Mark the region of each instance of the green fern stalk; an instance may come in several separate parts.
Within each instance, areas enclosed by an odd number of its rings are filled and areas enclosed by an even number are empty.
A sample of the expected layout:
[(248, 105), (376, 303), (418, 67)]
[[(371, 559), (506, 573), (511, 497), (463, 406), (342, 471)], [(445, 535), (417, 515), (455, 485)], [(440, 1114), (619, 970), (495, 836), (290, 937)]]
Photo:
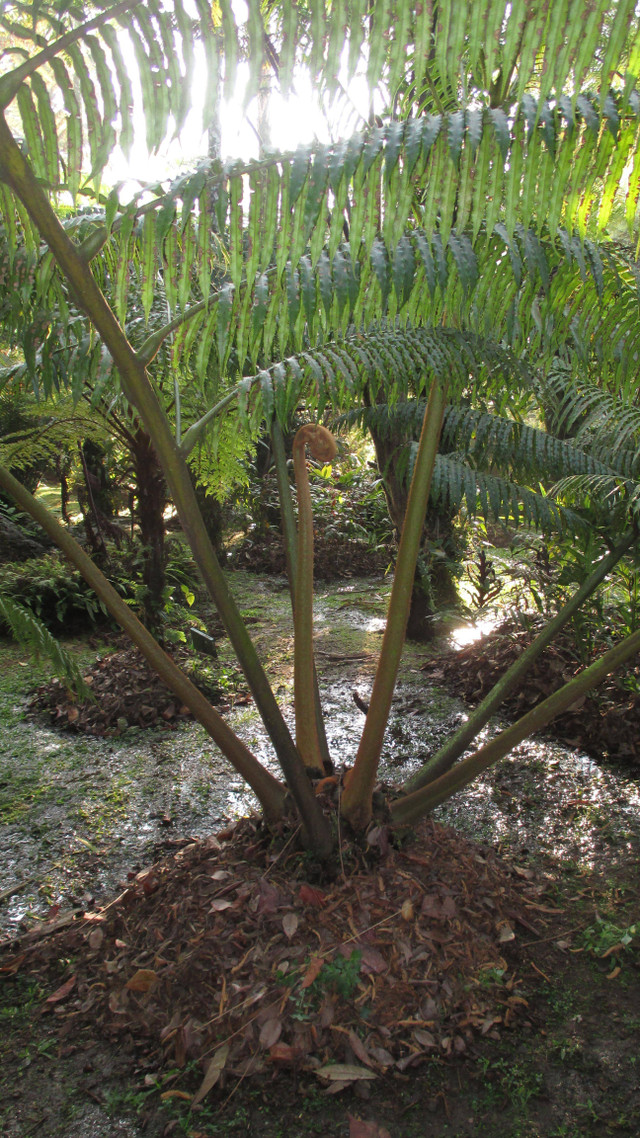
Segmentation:
[[(295, 595), (297, 560), (296, 547), (297, 543), (295, 517), (288, 471), (284, 439), (282, 429), (278, 421), (274, 419), (271, 430), (271, 439), (278, 489), (288, 579), (293, 613), (295, 613)], [(324, 769), (328, 771), (332, 769), (332, 762), (329, 750), (320, 696), (316, 669), (314, 660), (314, 704), (317, 738)]]
[(432, 384), (410, 488), (382, 646), (368, 712), (354, 767), (350, 773), (342, 799), (342, 813), (355, 830), (363, 830), (371, 819), (373, 790), (404, 643), (413, 583), (442, 423), (445, 404), (445, 389), (435, 377)]
[(324, 762), (316, 718), (316, 679), (313, 649), (313, 515), (305, 452), (306, 445), (317, 461), (330, 462), (335, 456), (337, 449), (333, 435), (322, 425), (308, 423), (299, 429), (293, 442), (293, 458), (298, 500), (298, 532), (294, 602), (295, 655), (294, 660), (294, 687), (296, 742), (304, 763), (309, 771), (319, 775), (324, 774)]

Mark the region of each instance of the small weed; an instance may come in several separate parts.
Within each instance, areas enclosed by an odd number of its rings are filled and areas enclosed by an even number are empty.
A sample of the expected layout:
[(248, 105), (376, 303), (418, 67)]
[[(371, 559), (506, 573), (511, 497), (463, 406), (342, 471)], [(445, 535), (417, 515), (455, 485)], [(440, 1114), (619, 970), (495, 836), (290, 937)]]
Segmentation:
[(348, 958), (339, 955), (334, 961), (325, 963), (317, 978), (311, 986), (311, 988), (317, 987), (318, 994), (328, 991), (334, 991), (344, 999), (351, 998), (358, 984), (358, 980), (362, 955), (360, 950), (354, 950)]
[(576, 1062), (579, 1061), (582, 1055), (582, 1044), (576, 1040), (564, 1038), (564, 1039), (551, 1040), (549, 1045), (551, 1050), (555, 1052), (562, 1062), (569, 1062), (575, 1066)]
[(520, 1063), (505, 1059), (492, 1059), (488, 1057), (484, 1057), (479, 1060), (479, 1065), (484, 1077), (490, 1080), (492, 1085), (489, 1089), (490, 1096), (494, 1098), (497, 1106), (500, 1099), (506, 1098), (515, 1110), (522, 1112), (532, 1098), (540, 1094), (543, 1084), (543, 1077), (541, 1073), (529, 1069)]
[(54, 1059), (57, 1043), (55, 1039), (51, 1038), (38, 1041), (35, 1047), (27, 1046), (16, 1055), (19, 1061), (18, 1069), (22, 1071), (31, 1066), (36, 1058), (43, 1056), (49, 1059)]
[(540, 990), (547, 1000), (550, 1008), (557, 1016), (564, 1018), (568, 1016), (575, 1010), (577, 997), (575, 992), (563, 985), (541, 985)]
[(506, 973), (506, 969), (496, 966), (484, 968), (478, 973), (477, 980), (480, 985), (486, 987), (491, 987), (497, 985), (501, 985)]
[(292, 1017), (305, 1022), (315, 1011), (323, 995), (335, 993), (344, 999), (349, 999), (357, 989), (362, 953), (355, 949), (348, 958), (337, 956), (335, 960), (324, 963), (315, 979), (305, 988), (298, 988), (298, 981), (310, 963), (308, 957), (302, 969), (290, 973), (276, 972), (276, 978), (283, 986), (292, 988), (290, 999), (294, 1001), (295, 1007)]
[(3, 1003), (0, 1007), (0, 1025), (15, 1026), (20, 1022), (29, 1020), (32, 1009), (42, 1001), (44, 993), (40, 984), (34, 980), (25, 981), (19, 978), (13, 981), (7, 980), (3, 982)]
[(612, 964), (617, 962), (624, 951), (630, 948), (638, 948), (640, 941), (640, 930), (637, 924), (632, 925), (622, 928), (603, 918), (597, 917), (595, 923), (584, 930), (581, 937), (582, 946), (593, 955), (602, 958), (611, 958)]

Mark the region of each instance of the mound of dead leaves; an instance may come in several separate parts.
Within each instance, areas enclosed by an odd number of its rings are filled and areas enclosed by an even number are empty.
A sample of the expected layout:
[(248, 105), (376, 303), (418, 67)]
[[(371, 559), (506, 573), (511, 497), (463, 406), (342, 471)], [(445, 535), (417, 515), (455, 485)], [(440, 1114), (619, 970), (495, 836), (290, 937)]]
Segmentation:
[[(364, 543), (346, 538), (342, 535), (327, 533), (323, 526), (318, 526), (314, 531), (314, 576), (316, 580), (330, 581), (377, 575), (386, 571), (393, 556), (393, 550), (386, 548), (372, 549)], [(234, 548), (230, 556), (232, 567), (246, 569), (255, 573), (282, 574), (286, 573), (286, 562), (282, 536), (278, 529), (274, 528), (256, 537), (250, 534)]]
[[(342, 857), (352, 864), (327, 884), (306, 878), (304, 854), (294, 853), (291, 836), (277, 852), (256, 821), (245, 820), (228, 832), (184, 847), (171, 858), (135, 875), (121, 896), (101, 910), (55, 920), (10, 946), (0, 971), (37, 978), (51, 989), (41, 1010), (54, 1018), (58, 1033), (69, 1041), (84, 1029), (119, 1044), (132, 1043), (145, 1052), (142, 1064), (152, 1082), (167, 1068), (181, 1068), (194, 1059), (201, 1071), (194, 1090), (171, 1092), (198, 1103), (211, 1089), (250, 1075), (274, 1076), (279, 1071), (309, 1072), (332, 1094), (353, 1083), (366, 1094), (366, 1084), (384, 1073), (401, 1072), (431, 1057), (463, 1053), (478, 1033), (496, 1037), (527, 1011), (519, 980), (507, 959), (521, 925), (531, 934), (544, 908), (529, 870), (519, 878), (495, 854), (428, 820), (422, 824), (413, 843), (395, 847), (384, 827), (373, 829), (361, 851), (343, 844)], [(51, 981), (49, 968), (62, 959), (74, 961), (68, 974)]]
[[(93, 696), (93, 700), (79, 701), (69, 690), (64, 682), (56, 679), (38, 687), (29, 705), (30, 711), (44, 711), (55, 726), (98, 736), (108, 737), (120, 734), (131, 727), (143, 728), (160, 727), (171, 729), (190, 716), (188, 708), (181, 704), (147, 663), (137, 648), (129, 647), (99, 657), (83, 674)], [(203, 693), (221, 708), (227, 699), (211, 684)], [(184, 649), (174, 655), (188, 672), (193, 660)], [(248, 697), (240, 692), (234, 702), (242, 702)]]
[[(604, 756), (632, 764), (640, 763), (640, 695), (636, 689), (640, 679), (640, 667), (630, 666), (613, 674), (592, 693), (584, 697), (551, 723), (549, 730), (554, 737), (597, 758)], [(447, 686), (470, 703), (479, 703), (510, 666), (532, 642), (539, 628), (534, 625), (525, 629), (516, 621), (508, 621), (479, 641), (423, 665), (431, 679), (446, 681)], [(518, 718), (577, 675), (584, 666), (569, 632), (564, 632), (544, 651), (526, 675), (523, 683), (502, 705), (512, 718)]]

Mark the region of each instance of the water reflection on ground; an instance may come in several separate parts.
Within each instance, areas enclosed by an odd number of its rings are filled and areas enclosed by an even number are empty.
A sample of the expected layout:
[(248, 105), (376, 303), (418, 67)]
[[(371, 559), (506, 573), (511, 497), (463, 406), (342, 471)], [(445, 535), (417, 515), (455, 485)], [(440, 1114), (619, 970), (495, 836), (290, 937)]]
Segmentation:
[[(24, 787), (5, 816), (0, 835), (0, 893), (15, 884), (27, 883), (0, 903), (0, 928), (8, 932), (42, 918), (53, 905), (85, 907), (116, 891), (135, 872), (186, 838), (207, 835), (256, 806), (253, 798), (200, 727), (190, 722), (173, 732), (128, 732), (120, 740), (83, 739), (54, 731), (25, 716), (24, 702), (0, 708), (6, 728), (0, 740), (0, 785)], [(520, 745), (509, 758), (438, 810), (438, 818), (474, 838), (515, 852), (519, 856), (573, 861), (579, 867), (606, 867), (636, 857), (640, 848), (640, 793), (638, 782), (619, 770), (603, 767), (570, 748), (538, 739)], [(320, 588), (316, 613), (317, 661), (330, 750), (337, 768), (353, 764), (365, 716), (355, 702), (368, 703), (383, 631), (388, 583), (355, 581), (346, 586)], [(462, 702), (424, 680), (425, 648), (408, 644), (385, 740), (380, 771), (382, 782), (397, 785), (431, 756), (467, 714)], [(251, 580), (246, 583), (256, 615), (257, 639), (293, 732), (291, 622), (288, 594), (271, 580)], [(253, 706), (239, 703), (228, 715), (232, 726), (261, 760), (275, 769), (273, 753)]]

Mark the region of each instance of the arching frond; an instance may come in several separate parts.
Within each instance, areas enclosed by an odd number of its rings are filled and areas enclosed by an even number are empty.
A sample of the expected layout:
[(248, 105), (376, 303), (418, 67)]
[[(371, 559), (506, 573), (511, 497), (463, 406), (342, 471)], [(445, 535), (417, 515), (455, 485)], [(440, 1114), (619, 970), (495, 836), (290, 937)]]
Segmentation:
[[(0, 108), (19, 120), (23, 142), (36, 175), (54, 191), (65, 189), (75, 197), (85, 180), (100, 179), (117, 142), (128, 155), (134, 142), (136, 118), (144, 120), (147, 149), (156, 150), (170, 131), (179, 133), (191, 108), (191, 85), (195, 44), (200, 45), (203, 66), (206, 57), (213, 92), (217, 85), (218, 35), (209, 6), (201, 0), (191, 5), (179, 0), (144, 0), (123, 0), (119, 3), (100, 2), (87, 6), (30, 0), (20, 3), (4, 2), (0, 7), (0, 27), (7, 33), (0, 87)], [(205, 102), (205, 118), (215, 110), (215, 99)]]
[(577, 376), (566, 366), (556, 365), (544, 380), (543, 394), (549, 405), (549, 413), (558, 430), (571, 436), (595, 458), (614, 466), (619, 473), (630, 478), (636, 477), (640, 471), (640, 412), (635, 404), (625, 397), (625, 392), (611, 391), (581, 375)]
[(445, 449), (462, 450), (473, 459), (474, 464), (486, 468), (494, 464), (504, 471), (508, 470), (514, 477), (527, 475), (529, 479), (538, 479), (548, 483), (570, 474), (609, 475), (614, 473), (611, 466), (596, 458), (576, 444), (522, 422), (480, 412), (474, 409), (453, 406), (446, 409), (442, 440)]

